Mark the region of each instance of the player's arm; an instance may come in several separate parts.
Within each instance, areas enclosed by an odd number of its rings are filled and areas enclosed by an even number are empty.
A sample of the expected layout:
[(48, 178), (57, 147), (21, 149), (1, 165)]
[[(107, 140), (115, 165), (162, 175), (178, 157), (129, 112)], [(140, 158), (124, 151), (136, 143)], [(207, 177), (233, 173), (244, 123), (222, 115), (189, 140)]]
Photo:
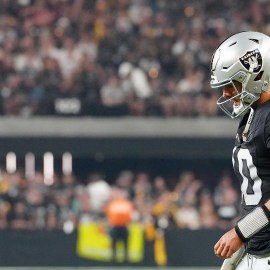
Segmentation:
[(263, 229), (270, 224), (270, 200), (265, 204), (257, 207), (252, 211), (244, 217), (238, 221), (235, 227), (223, 235), (219, 240), (214, 247), (214, 251), (217, 256), (225, 259), (229, 258), (242, 246), (244, 242), (248, 241), (252, 236), (259, 232)]
[(270, 201), (267, 201), (266, 204), (257, 206), (249, 213), (237, 222), (237, 225), (235, 226), (235, 230), (237, 234), (243, 242), (244, 242), (248, 241), (251, 237), (269, 225), (270, 221)]

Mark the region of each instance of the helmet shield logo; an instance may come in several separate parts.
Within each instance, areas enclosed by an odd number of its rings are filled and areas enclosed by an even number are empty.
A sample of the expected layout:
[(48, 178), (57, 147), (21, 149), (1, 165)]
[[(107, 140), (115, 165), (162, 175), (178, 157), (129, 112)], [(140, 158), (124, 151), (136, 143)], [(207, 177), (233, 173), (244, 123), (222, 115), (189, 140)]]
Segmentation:
[(247, 51), (246, 54), (239, 58), (240, 61), (243, 66), (248, 70), (252, 72), (259, 72), (262, 66), (262, 58), (260, 53), (258, 49), (256, 49), (252, 51)]

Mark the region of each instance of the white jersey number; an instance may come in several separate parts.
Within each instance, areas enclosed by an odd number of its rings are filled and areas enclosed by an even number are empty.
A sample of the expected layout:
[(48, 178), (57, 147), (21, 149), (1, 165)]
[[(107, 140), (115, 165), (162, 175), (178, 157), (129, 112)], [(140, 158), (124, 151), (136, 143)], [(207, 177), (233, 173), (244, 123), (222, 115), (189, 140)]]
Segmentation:
[[(240, 149), (237, 155), (237, 158), (239, 166), (239, 172), (241, 175), (243, 180), (241, 186), (241, 191), (245, 201), (246, 205), (257, 205), (260, 201), (262, 197), (262, 193), (261, 189), (262, 181), (260, 177), (258, 176), (256, 167), (253, 163), (253, 160), (251, 155), (248, 149)], [(234, 162), (234, 158), (233, 161), (233, 166), (235, 166)], [(235, 147), (233, 152), (235, 152), (236, 148)]]

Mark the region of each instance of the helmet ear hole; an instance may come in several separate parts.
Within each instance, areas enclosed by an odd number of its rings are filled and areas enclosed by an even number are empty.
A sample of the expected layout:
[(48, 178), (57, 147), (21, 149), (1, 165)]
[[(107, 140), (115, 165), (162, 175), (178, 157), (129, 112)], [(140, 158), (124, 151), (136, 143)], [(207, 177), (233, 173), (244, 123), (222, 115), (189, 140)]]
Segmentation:
[(258, 73), (258, 74), (254, 79), (254, 81), (259, 81), (261, 79), (264, 72), (265, 71), (262, 71)]

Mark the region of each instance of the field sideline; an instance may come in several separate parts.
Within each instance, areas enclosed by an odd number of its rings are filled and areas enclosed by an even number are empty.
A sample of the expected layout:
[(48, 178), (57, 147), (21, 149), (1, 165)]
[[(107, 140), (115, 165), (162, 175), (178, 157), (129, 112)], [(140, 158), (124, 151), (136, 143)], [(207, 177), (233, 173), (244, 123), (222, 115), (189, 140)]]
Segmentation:
[[(218, 270), (221, 268), (213, 267), (123, 267), (119, 266), (121, 267), (110, 267), (110, 270)], [(0, 270), (91, 270), (106, 270), (107, 267), (0, 267)]]

